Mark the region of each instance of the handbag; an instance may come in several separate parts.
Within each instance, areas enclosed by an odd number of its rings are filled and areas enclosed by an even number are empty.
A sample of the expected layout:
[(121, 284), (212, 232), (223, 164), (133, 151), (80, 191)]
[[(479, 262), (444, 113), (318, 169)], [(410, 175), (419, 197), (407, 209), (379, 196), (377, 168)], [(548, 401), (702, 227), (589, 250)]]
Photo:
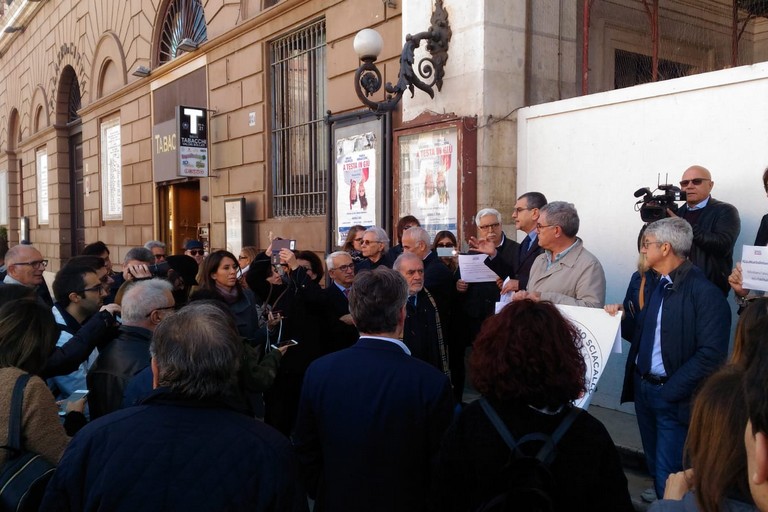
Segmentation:
[(10, 410), (7, 445), (1, 447), (9, 452), (9, 457), (0, 470), (0, 511), (29, 511), (38, 510), (47, 485), (55, 470), (55, 466), (38, 454), (23, 449), (20, 442), (23, 394), (25, 388), (30, 378), (28, 373), (19, 376), (14, 386)]

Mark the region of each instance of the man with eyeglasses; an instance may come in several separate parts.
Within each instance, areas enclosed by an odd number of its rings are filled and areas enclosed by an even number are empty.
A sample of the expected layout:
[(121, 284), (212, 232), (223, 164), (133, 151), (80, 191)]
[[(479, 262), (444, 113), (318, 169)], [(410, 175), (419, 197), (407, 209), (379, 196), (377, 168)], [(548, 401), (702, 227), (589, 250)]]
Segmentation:
[(389, 246), (389, 239), (387, 233), (382, 228), (376, 227), (370, 227), (363, 233), (362, 250), (362, 255), (364, 258), (356, 263), (355, 273), (358, 273), (363, 270), (372, 270), (380, 266), (391, 268), (393, 262), (389, 258), (387, 253)]
[(691, 398), (699, 385), (723, 363), (727, 354), (730, 335), (731, 313), (725, 298), (697, 266), (687, 259), (694, 237), (693, 228), (682, 219), (674, 217), (659, 220), (648, 225), (644, 233), (641, 251), (649, 268), (643, 282), (639, 271), (633, 275), (623, 304), (606, 305), (605, 310), (612, 314), (622, 313), (622, 336), (632, 342), (627, 359), (621, 402), (634, 401), (638, 424), (649, 473), (654, 477), (657, 498), (663, 497), (668, 475), (682, 470), (684, 444), (690, 419)]
[(403, 242), (404, 253), (395, 260), (393, 269), (397, 271), (405, 278), (409, 288), (406, 306), (406, 317), (403, 330), (403, 343), (411, 350), (411, 355), (430, 364), (450, 377), (448, 357), (448, 348), (444, 341), (443, 330), (437, 304), (431, 293), (424, 287), (425, 275), (424, 260), (413, 252), (408, 252), (406, 235), (404, 233)]
[(730, 204), (715, 199), (710, 195), (714, 185), (710, 171), (699, 165), (690, 166), (684, 173), (679, 185), (686, 194), (686, 204), (681, 207), (676, 214), (668, 209), (669, 216), (680, 216), (691, 224), (694, 236), (689, 258), (693, 263), (703, 270), (707, 278), (712, 281), (726, 297), (730, 289), (728, 280), (733, 264), (733, 250), (740, 231), (740, 220), (738, 210)]
[[(66, 265), (57, 273), (53, 283), (53, 289), (56, 300), (52, 310), (55, 319), (61, 330), (57, 345), (62, 348), (89, 323), (93, 317), (100, 313), (107, 290), (96, 271), (90, 266), (75, 263)], [(48, 382), (58, 390), (57, 396), (61, 399), (67, 398), (75, 390), (86, 389), (86, 373), (96, 359), (99, 351), (93, 347), (105, 342), (114, 334), (97, 328), (98, 339), (94, 339), (92, 331), (95, 327), (91, 324), (81, 337), (85, 338), (91, 348), (89, 355), (82, 359), (72, 373), (56, 375)], [(111, 305), (109, 310), (92, 321), (102, 328), (106, 323), (101, 316), (111, 316), (113, 311), (119, 311), (119, 306)]]
[(324, 307), (324, 316), (328, 324), (326, 344), (328, 351), (332, 351), (347, 348), (355, 343), (360, 335), (353, 321), (349, 311), (348, 295), (355, 278), (355, 267), (352, 257), (346, 251), (337, 251), (330, 254), (326, 259), (326, 264), (332, 283), (323, 289), (320, 296)]
[(155, 263), (161, 263), (166, 260), (166, 245), (164, 242), (156, 240), (150, 240), (144, 244), (144, 248), (151, 251), (155, 259)]
[(499, 276), (505, 276), (509, 277), (501, 293), (514, 292), (527, 289), (530, 271), (534, 261), (544, 250), (539, 244), (538, 235), (536, 227), (540, 217), (540, 211), (547, 203), (546, 197), (542, 193), (536, 192), (528, 192), (519, 197), (514, 207), (512, 215), (517, 230), (523, 231), (526, 235), (520, 243), (517, 265), (512, 267), (506, 259), (497, 257), (498, 252), (491, 242), (480, 240), (476, 240), (475, 247), (478, 251), (489, 255), (484, 263)]
[(122, 298), (122, 322), (118, 336), (103, 347), (87, 376), (88, 388), (90, 392), (88, 400), (92, 420), (121, 408), (125, 388), (132, 377), (151, 364), (149, 349), (154, 330), (163, 319), (175, 312), (175, 301), (172, 293), (173, 287), (168, 281), (155, 278), (149, 280), (139, 281), (129, 287)]
[(199, 267), (202, 263), (204, 259), (205, 253), (203, 243), (197, 240), (193, 239), (187, 241), (184, 246), (184, 254), (190, 256), (195, 260)]
[(49, 307), (53, 307), (53, 301), (43, 276), (45, 270), (48, 264), (48, 260), (44, 259), (39, 251), (31, 245), (19, 244), (9, 249), (5, 257), (7, 273), (3, 280), (3, 283), (10, 284), (20, 284), (36, 290), (38, 298)]

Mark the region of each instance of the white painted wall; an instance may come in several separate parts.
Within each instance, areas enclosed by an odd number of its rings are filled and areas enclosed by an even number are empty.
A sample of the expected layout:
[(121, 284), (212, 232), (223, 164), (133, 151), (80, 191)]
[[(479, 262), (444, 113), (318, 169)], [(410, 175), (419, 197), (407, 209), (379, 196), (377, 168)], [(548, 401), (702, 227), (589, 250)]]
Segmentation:
[[(768, 165), (768, 62), (534, 106), (518, 111), (518, 192), (541, 191), (550, 201), (563, 200), (575, 203), (581, 220), (580, 236), (588, 249), (600, 259), (607, 273), (607, 302), (621, 302), (636, 262), (636, 237), (642, 223), (634, 207), (634, 191), (645, 186), (655, 187), (659, 172), (663, 181), (668, 172), (670, 182), (677, 183), (686, 168), (694, 164), (702, 165), (712, 172), (714, 182), (713, 197), (734, 204), (741, 213), (742, 229), (735, 250), (735, 260), (740, 259), (742, 244), (752, 244), (761, 218), (768, 206), (761, 179), (763, 171)], [(613, 357), (602, 379), (593, 403), (618, 409), (627, 345), (625, 341), (625, 354)], [(631, 405), (620, 408), (629, 411), (634, 410)]]

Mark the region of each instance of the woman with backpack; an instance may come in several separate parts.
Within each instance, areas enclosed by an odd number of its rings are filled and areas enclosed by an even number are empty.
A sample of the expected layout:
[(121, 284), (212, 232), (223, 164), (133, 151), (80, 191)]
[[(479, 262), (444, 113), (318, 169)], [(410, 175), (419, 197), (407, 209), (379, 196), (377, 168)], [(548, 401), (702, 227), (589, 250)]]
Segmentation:
[[(499, 313), (487, 319), (476, 339), (470, 361), (470, 380), (483, 397), (465, 407), (447, 432), (439, 455), (433, 503), (435, 511), (504, 511), (508, 510), (545, 511), (580, 510), (620, 512), (633, 510), (618, 452), (604, 426), (587, 412), (575, 408), (571, 403), (585, 393), (586, 364), (581, 354), (579, 333), (550, 302), (526, 300), (513, 301)], [(547, 448), (547, 440), (555, 446)]]

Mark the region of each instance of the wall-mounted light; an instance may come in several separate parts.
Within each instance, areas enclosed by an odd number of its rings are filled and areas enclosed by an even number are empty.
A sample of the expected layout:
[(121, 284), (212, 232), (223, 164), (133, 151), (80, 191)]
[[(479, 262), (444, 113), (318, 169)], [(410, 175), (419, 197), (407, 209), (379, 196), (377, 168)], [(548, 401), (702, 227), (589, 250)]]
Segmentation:
[[(363, 29), (356, 36), (353, 43), (355, 51), (362, 62), (355, 74), (355, 90), (360, 100), (371, 109), (378, 112), (391, 111), (395, 109), (405, 91), (409, 90), (413, 98), (415, 87), (425, 92), (434, 98), (434, 87), (441, 91), (445, 63), (448, 57), (448, 48), (452, 33), (442, 0), (437, 0), (431, 18), (431, 25), (428, 30), (414, 35), (408, 34), (400, 58), (400, 67), (397, 84), (393, 85), (388, 81), (384, 87), (387, 94), (384, 101), (377, 102), (368, 98), (381, 89), (382, 85), (381, 73), (374, 63), (378, 57), (383, 47), (383, 40), (376, 30)], [(414, 51), (426, 40), (426, 49), (430, 55), (421, 59), (414, 67)]]
[(190, 38), (185, 38), (178, 44), (177, 49), (186, 52), (192, 52), (198, 49), (199, 44)]
[(151, 74), (151, 70), (147, 67), (142, 65), (138, 65), (132, 73), (133, 76), (142, 77), (146, 77), (150, 75)]

